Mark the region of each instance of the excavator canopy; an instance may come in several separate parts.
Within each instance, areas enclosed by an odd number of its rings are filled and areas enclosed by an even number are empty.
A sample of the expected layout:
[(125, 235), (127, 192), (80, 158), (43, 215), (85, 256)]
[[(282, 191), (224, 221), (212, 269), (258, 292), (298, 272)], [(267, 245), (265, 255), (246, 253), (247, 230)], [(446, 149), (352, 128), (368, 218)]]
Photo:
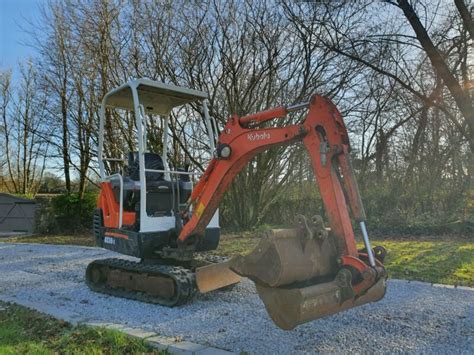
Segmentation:
[(139, 102), (143, 105), (147, 113), (156, 114), (167, 116), (174, 107), (181, 106), (188, 103), (204, 100), (208, 98), (208, 94), (204, 92), (192, 89), (159, 82), (144, 78), (133, 80), (110, 91), (104, 98), (104, 102), (106, 106), (114, 107), (129, 110), (134, 110), (134, 102), (131, 87), (135, 86), (137, 90)]

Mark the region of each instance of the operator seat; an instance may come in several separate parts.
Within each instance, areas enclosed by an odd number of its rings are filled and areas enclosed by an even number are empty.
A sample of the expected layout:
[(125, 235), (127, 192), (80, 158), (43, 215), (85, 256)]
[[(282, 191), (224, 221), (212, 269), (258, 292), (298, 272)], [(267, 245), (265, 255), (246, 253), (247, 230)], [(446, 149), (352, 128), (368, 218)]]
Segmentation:
[[(128, 175), (131, 179), (135, 181), (139, 181), (139, 167), (138, 152), (129, 152), (128, 157)], [(148, 152), (144, 154), (145, 165), (145, 169), (164, 170), (164, 166), (162, 157), (158, 154)], [(162, 180), (164, 179), (164, 174), (155, 172), (146, 172), (146, 179), (147, 183)]]
[[(187, 175), (180, 175), (179, 180), (171, 181), (165, 180), (164, 173), (154, 172), (146, 172), (147, 208), (147, 214), (157, 216), (171, 216), (173, 208), (177, 208), (179, 204), (184, 204), (188, 199), (192, 191), (192, 185)], [(124, 204), (124, 208), (131, 211), (136, 210), (136, 206), (139, 201), (139, 183), (139, 171), (138, 152), (130, 152), (128, 156), (128, 176), (124, 178)], [(158, 154), (148, 152), (144, 154), (145, 165), (145, 169), (164, 170), (163, 158)], [(125, 186), (131, 186), (125, 183), (126, 179), (132, 182), (133, 189), (129, 191), (126, 190)]]

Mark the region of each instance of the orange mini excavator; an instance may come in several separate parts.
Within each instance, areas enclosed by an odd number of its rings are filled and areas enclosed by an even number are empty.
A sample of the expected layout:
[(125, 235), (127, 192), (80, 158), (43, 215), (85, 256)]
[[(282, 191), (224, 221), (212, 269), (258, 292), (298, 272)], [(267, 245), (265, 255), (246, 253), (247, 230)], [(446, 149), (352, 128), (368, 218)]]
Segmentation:
[[(102, 182), (97, 208), (94, 213), (93, 232), (98, 246), (141, 259), (137, 261), (119, 258), (96, 260), (89, 264), (86, 271), (86, 282), (93, 291), (169, 306), (181, 305), (190, 300), (196, 292), (205, 292), (228, 287), (240, 281), (241, 275), (255, 282), (257, 291), (273, 321), (282, 329), (291, 329), (300, 324), (344, 310), (383, 298), (386, 290), (386, 273), (382, 263), (386, 251), (380, 247), (371, 248), (365, 225), (365, 214), (350, 162), (348, 134), (340, 114), (331, 100), (315, 94), (307, 103), (279, 107), (242, 117), (231, 116), (219, 136), (215, 121), (209, 116), (204, 92), (139, 78), (129, 82), (109, 92), (102, 101), (99, 138), (98, 159)], [(203, 256), (198, 253), (216, 249), (219, 241), (218, 207), (223, 195), (241, 169), (259, 153), (273, 146), (300, 143), (304, 145), (309, 155), (330, 228), (326, 228), (321, 216), (296, 216), (294, 228), (268, 231), (251, 254), (227, 260)], [(175, 107), (191, 104), (202, 104), (202, 115), (209, 141), (210, 163), (194, 187), (192, 181), (195, 174), (186, 167), (171, 166), (167, 157), (169, 141), (168, 116)], [(103, 157), (104, 129), (107, 108), (133, 111), (137, 137), (137, 151), (129, 153), (128, 159)], [(162, 154), (147, 151), (147, 117), (152, 120), (154, 115), (163, 116)], [(282, 127), (262, 128), (264, 122), (285, 118), (288, 113), (306, 109), (307, 115), (301, 123)], [(358, 251), (349, 212), (361, 228), (365, 248)], [(121, 172), (105, 175), (105, 161), (125, 162), (127, 166)]]

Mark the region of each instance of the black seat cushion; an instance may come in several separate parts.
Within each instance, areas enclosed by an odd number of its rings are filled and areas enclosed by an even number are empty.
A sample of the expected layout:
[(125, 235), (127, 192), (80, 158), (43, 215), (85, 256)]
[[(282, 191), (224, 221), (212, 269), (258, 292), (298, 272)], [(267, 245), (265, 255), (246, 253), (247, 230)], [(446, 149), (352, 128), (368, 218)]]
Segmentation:
[[(177, 208), (179, 204), (185, 204), (191, 194), (192, 188), (191, 183), (185, 183), (181, 181), (167, 181), (163, 180), (161, 181), (156, 181), (147, 183), (147, 213), (150, 215), (160, 214), (171, 215), (172, 208)], [(173, 201), (173, 194), (174, 196), (174, 204)]]
[[(151, 153), (144, 153), (145, 169), (164, 170), (164, 166), (162, 158), (159, 154)], [(128, 174), (130, 178), (136, 181), (139, 181), (139, 167), (138, 152), (129, 152), (129, 161)], [(163, 173), (150, 172), (146, 172), (146, 178), (147, 182), (152, 181), (156, 181), (163, 180)]]

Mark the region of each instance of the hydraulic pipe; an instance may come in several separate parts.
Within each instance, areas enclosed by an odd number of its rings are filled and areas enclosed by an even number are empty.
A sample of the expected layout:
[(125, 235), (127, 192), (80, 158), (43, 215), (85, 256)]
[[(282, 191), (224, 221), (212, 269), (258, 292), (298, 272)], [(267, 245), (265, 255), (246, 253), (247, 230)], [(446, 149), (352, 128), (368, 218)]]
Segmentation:
[(299, 110), (304, 109), (309, 107), (309, 102), (304, 102), (302, 103), (298, 103), (291, 105), (287, 106), (286, 108), (287, 112), (294, 112)]
[(282, 118), (286, 116), (287, 110), (285, 106), (282, 106), (268, 110), (245, 116), (240, 118), (239, 121), (241, 125), (256, 124), (260, 123), (276, 118)]
[(360, 225), (363, 237), (365, 247), (366, 247), (370, 265), (373, 267), (377, 266), (376, 265), (374, 257), (372, 248), (370, 242), (365, 224), (365, 222), (361, 220)]

